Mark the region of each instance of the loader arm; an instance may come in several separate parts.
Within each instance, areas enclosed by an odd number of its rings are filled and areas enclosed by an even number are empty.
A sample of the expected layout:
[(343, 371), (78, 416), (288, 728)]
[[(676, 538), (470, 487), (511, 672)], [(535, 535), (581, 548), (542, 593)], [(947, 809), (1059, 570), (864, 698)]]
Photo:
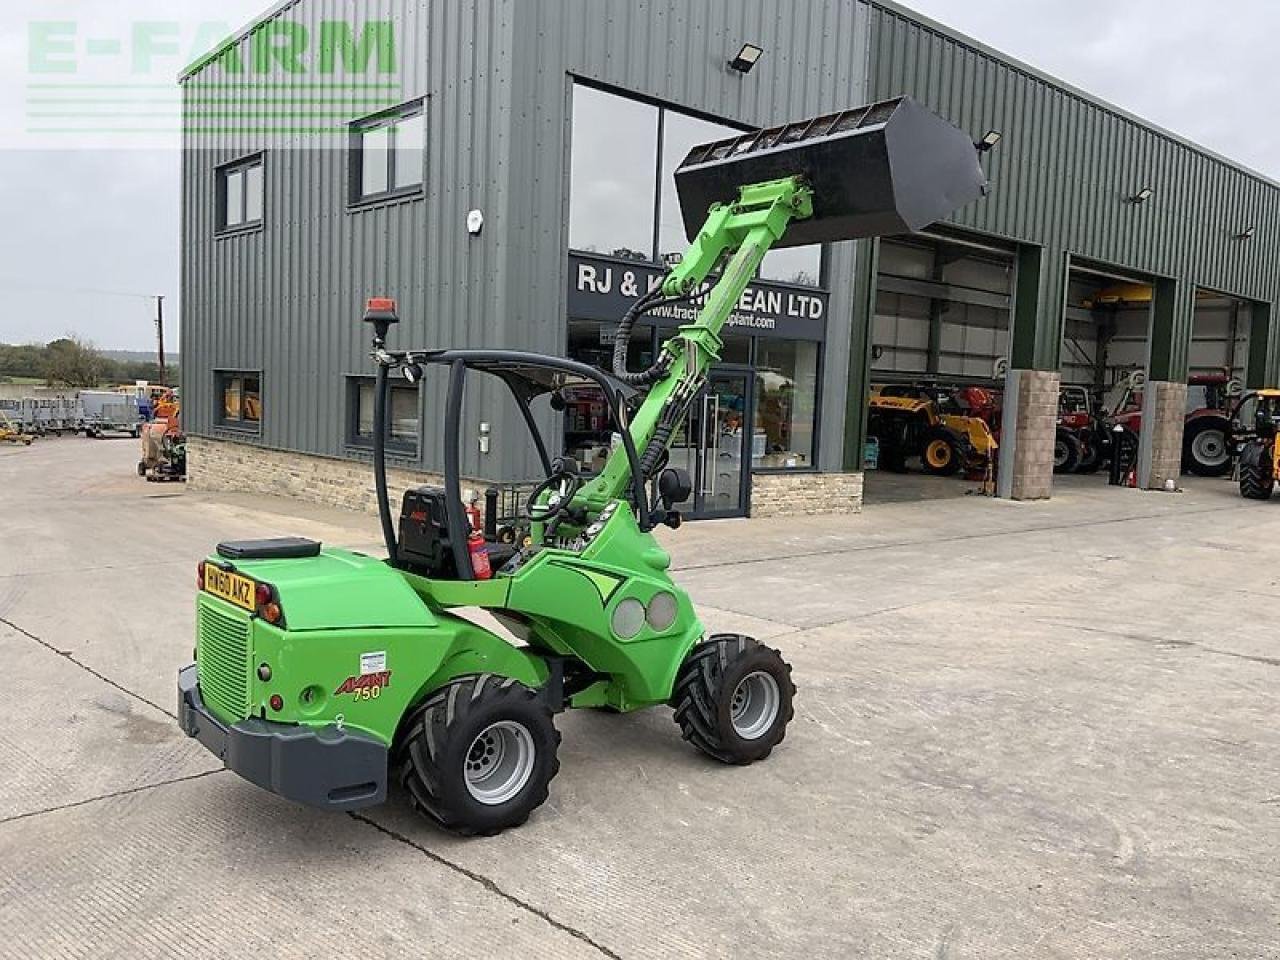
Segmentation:
[[(719, 359), (722, 345), (720, 333), (770, 248), (782, 237), (791, 221), (812, 216), (812, 193), (799, 176), (740, 188), (739, 201), (731, 205), (715, 204), (680, 264), (662, 279), (662, 294), (672, 298), (689, 296), (705, 283), (715, 266), (728, 258), (723, 272), (708, 293), (694, 323), (682, 326), (663, 346), (663, 363), (668, 373), (651, 388), (627, 427), (636, 450), (654, 455), (655, 437), (665, 450), (673, 436), (658, 429), (662, 423), (675, 424), (704, 385), (709, 367)], [(621, 446), (610, 454), (604, 470), (575, 497), (575, 504), (596, 511), (612, 500), (625, 495), (632, 486), (630, 463)]]

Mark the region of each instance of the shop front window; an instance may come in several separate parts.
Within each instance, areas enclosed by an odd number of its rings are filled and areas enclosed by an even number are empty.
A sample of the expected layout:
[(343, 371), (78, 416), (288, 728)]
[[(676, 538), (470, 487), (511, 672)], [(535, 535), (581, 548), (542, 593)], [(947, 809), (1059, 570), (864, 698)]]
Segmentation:
[(695, 145), (738, 136), (741, 131), (723, 124), (718, 124), (666, 110), (664, 114), (660, 183), (659, 257), (663, 259), (684, 253), (689, 244), (685, 230), (673, 173)]
[[(564, 450), (589, 472), (594, 473), (602, 469), (611, 446), (612, 436), (605, 396), (597, 386), (584, 386), (565, 391), (564, 432)], [(588, 321), (571, 321), (569, 325), (568, 358), (607, 371), (611, 371), (614, 326)], [(653, 327), (639, 324), (633, 331), (628, 347), (628, 369), (635, 372), (644, 369), (654, 362)]]
[(813, 467), (818, 382), (818, 343), (806, 341), (774, 340), (760, 338), (756, 345), (756, 394), (754, 424), (751, 449), (753, 467), (759, 469), (795, 469)]

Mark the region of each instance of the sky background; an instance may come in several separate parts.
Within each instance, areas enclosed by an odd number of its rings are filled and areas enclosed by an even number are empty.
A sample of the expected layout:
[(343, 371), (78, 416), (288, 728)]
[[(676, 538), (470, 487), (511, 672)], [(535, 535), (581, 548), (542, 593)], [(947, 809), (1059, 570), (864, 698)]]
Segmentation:
[[(157, 84), (157, 113), (177, 105), (176, 75), (213, 37), (242, 26), (269, 7), (270, 0), (9, 0), (0, 7), (0, 296), (0, 342), (44, 342), (72, 332), (106, 349), (153, 349), (154, 294), (165, 294), (167, 344), (178, 344), (179, 161), (176, 134), (145, 137), (145, 150), (108, 142), (76, 150), (73, 143), (34, 151), (26, 134), (32, 81), (30, 22), (63, 21), (73, 24), (78, 78), (100, 80), (141, 79)], [(1280, 98), (1280, 73), (1274, 69), (1274, 38), (1280, 31), (1280, 4), (1272, 0), (1224, 0), (1212, 5), (1174, 0), (916, 0), (907, 6), (1091, 93), (1274, 178), (1280, 179), (1280, 126), (1273, 117)], [(173, 24), (159, 32), (166, 38), (146, 61), (86, 56), (88, 39), (120, 38), (128, 48), (132, 23)]]

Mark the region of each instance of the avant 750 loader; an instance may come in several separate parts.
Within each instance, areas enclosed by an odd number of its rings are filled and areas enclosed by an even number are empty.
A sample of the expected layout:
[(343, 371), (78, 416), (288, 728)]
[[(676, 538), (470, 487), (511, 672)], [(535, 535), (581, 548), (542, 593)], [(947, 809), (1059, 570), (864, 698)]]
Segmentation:
[[(972, 139), (909, 99), (901, 98), (693, 148), (675, 175), (685, 224), (692, 242), (682, 261), (628, 312), (618, 327), (612, 374), (558, 357), (503, 350), (389, 350), (385, 339), (397, 319), (394, 300), (371, 299), (365, 319), (372, 323), (376, 371), (374, 465), (386, 560), (297, 539), (224, 543), (198, 567), (196, 662), (178, 673), (180, 724), (244, 778), (295, 801), (345, 811), (380, 803), (394, 778), (418, 809), (452, 831), (488, 834), (522, 823), (544, 799), (558, 767), (554, 714), (567, 708), (604, 707), (623, 712), (670, 703), (686, 740), (721, 762), (743, 765), (764, 758), (781, 741), (792, 712), (791, 671), (778, 652), (743, 636), (707, 636), (686, 593), (667, 574), (670, 558), (650, 533), (658, 523), (679, 526), (675, 505), (688, 498), (689, 477), (665, 466), (669, 443), (721, 351), (720, 331), (769, 248), (915, 231), (979, 197), (985, 184)], [(514, 545), (473, 535), (461, 498), (459, 431), (465, 384), (472, 373), (503, 380), (522, 412), (546, 478), (529, 497), (524, 529)], [(390, 373), (417, 380), (430, 365), (447, 371), (443, 488), (407, 490), (396, 528), (388, 499), (383, 447)], [(552, 457), (537, 425), (536, 402), (563, 409), (564, 392), (582, 384), (603, 389), (620, 442), (599, 474), (587, 479), (570, 457)], [(678, 329), (647, 371), (625, 370), (626, 347), (634, 322), (647, 311), (679, 300), (700, 302), (696, 321)], [(520, 646), (456, 614), (464, 606), (490, 610), (521, 642)]]

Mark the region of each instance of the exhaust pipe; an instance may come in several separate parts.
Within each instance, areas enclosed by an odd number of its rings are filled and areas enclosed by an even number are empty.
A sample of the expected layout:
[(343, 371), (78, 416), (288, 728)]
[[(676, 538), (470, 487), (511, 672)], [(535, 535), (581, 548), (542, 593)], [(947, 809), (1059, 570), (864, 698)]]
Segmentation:
[(687, 236), (693, 241), (713, 204), (734, 202), (742, 186), (797, 176), (803, 177), (813, 191), (813, 217), (793, 222), (775, 248), (917, 232), (985, 194), (987, 181), (979, 163), (979, 152), (969, 135), (908, 97), (903, 97), (693, 147), (674, 174)]

